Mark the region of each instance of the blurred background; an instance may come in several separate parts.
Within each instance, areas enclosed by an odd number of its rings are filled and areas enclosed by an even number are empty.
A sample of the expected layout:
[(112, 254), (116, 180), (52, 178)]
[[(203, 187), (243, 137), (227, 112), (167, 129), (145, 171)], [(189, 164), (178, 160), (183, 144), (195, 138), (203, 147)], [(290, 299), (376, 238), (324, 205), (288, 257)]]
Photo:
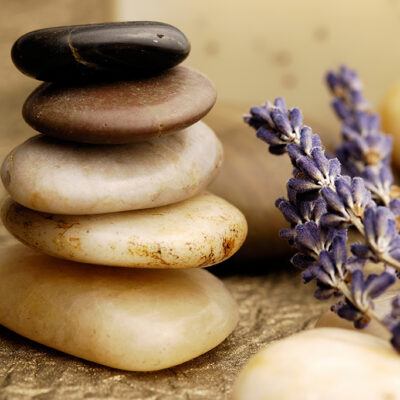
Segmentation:
[(155, 20), (169, 23), (178, 27), (186, 34), (192, 45), (192, 51), (185, 63), (205, 73), (215, 82), (219, 96), (216, 106), (205, 119), (222, 139), (227, 157), (222, 172), (211, 187), (212, 191), (228, 199), (244, 212), (249, 222), (249, 238), (237, 258), (251, 260), (278, 257), (287, 250), (283, 241), (278, 238), (277, 232), (285, 224), (274, 206), (275, 199), (285, 193), (285, 182), (292, 170), (287, 160), (269, 155), (267, 149), (242, 122), (242, 116), (251, 106), (282, 95), (290, 106), (298, 106), (303, 110), (306, 122), (322, 135), (327, 146), (331, 148), (340, 140), (339, 124), (335, 119), (329, 105), (330, 99), (323, 81), (326, 71), (344, 63), (358, 70), (364, 82), (367, 97), (378, 109), (385, 94), (394, 83), (400, 79), (400, 53), (396, 50), (397, 40), (400, 36), (400, 0), (394, 0), (246, 0), (204, 0), (198, 1), (166, 0), (1, 0), (0, 71), (0, 115), (1, 121), (0, 154), (2, 158), (17, 144), (35, 133), (22, 121), (21, 108), (24, 100), (39, 83), (23, 75), (13, 67), (10, 56), (11, 45), (21, 35), (32, 30), (51, 26), (125, 20)]

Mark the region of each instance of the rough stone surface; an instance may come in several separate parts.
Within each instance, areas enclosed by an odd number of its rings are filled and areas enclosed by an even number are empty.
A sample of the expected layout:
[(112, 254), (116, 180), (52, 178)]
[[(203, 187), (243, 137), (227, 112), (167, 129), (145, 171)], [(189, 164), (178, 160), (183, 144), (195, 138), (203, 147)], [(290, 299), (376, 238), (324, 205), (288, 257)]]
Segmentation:
[(189, 53), (190, 45), (184, 34), (176, 28), (165, 23), (136, 21), (126, 22), (68, 26), (42, 29), (31, 32), (25, 34), (16, 41), (12, 49), (12, 58), (15, 65), (20, 71), (27, 75), (43, 81), (70, 81), (94, 78), (106, 78), (110, 77), (131, 78), (141, 74), (147, 74), (173, 67), (183, 61)]
[(252, 358), (240, 374), (235, 384), (233, 396), (233, 400), (305, 400), (314, 399), (335, 400), (339, 399), (348, 400), (400, 399), (400, 393), (399, 377), (400, 371), (400, 356), (391, 346), (388, 342), (370, 335), (365, 335), (347, 330), (331, 328), (321, 328), (303, 332), (271, 345)]
[(118, 369), (138, 371), (154, 371), (180, 364), (208, 351), (223, 341), (233, 330), (238, 320), (237, 305), (221, 281), (207, 271), (200, 269), (173, 271), (115, 268), (76, 263), (47, 256), (16, 242), (1, 248), (2, 254), (0, 262), (0, 323), (13, 331), (38, 342), (81, 358)]
[(107, 214), (75, 216), (55, 215), (36, 212), (21, 206), (9, 198), (2, 207), (2, 220), (9, 231), (23, 243), (53, 256), (86, 263), (128, 267), (173, 269), (210, 266), (221, 262), (233, 255), (240, 247), (245, 239), (247, 231), (246, 221), (242, 213), (223, 199), (209, 193), (205, 193), (185, 201), (162, 207), (150, 209)]
[[(216, 272), (226, 270), (230, 274), (220, 277), (239, 305), (239, 323), (231, 336), (216, 348), (201, 356), (182, 365), (158, 372), (146, 373), (130, 373), (105, 367), (66, 355), (28, 340), (0, 326), (0, 398), (22, 400), (28, 400), (35, 396), (40, 397), (44, 400), (63, 399), (81, 400), (84, 396), (99, 399), (126, 399), (139, 398), (143, 400), (154, 400), (158, 398), (165, 400), (186, 400), (190, 398), (194, 400), (231, 400), (231, 392), (234, 379), (248, 359), (268, 343), (289, 335), (311, 325), (327, 305), (316, 301), (312, 295), (312, 288), (302, 285), (298, 275), (284, 269), (271, 271), (275, 265), (263, 265), (257, 268), (259, 275), (246, 274), (247, 267), (245, 262), (235, 270), (229, 260), (215, 268)], [(0, 225), (0, 242), (5, 244), (13, 239)]]
[(188, 127), (202, 118), (212, 107), (216, 99), (216, 93), (213, 83), (204, 75), (189, 67), (178, 66), (153, 77), (138, 80), (70, 85), (47, 83), (40, 85), (28, 98), (23, 107), (23, 116), (28, 124), (38, 131), (54, 137), (77, 142), (107, 144), (116, 144), (140, 141), (152, 136), (157, 136)]
[(43, 135), (35, 136), (13, 150), (5, 159), (1, 172), (3, 183), (13, 199), (26, 207), (44, 212), (59, 214), (88, 214), (105, 213), (156, 207), (184, 200), (202, 191), (214, 177), (222, 161), (222, 147), (212, 130), (200, 122), (178, 133), (134, 144), (106, 146), (98, 145), (85, 145), (60, 141)]

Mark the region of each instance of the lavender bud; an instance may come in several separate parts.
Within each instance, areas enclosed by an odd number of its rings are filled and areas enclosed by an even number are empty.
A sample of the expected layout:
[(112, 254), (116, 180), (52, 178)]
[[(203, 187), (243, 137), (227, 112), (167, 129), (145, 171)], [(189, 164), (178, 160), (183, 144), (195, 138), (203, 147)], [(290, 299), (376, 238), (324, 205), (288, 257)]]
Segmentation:
[(396, 280), (396, 276), (392, 273), (385, 271), (379, 275), (373, 274), (369, 275), (365, 283), (365, 295), (371, 298), (375, 298), (379, 296), (385, 292), (390, 286), (394, 284)]
[(317, 183), (322, 181), (324, 180), (324, 176), (323, 174), (318, 167), (315, 162), (308, 157), (306, 156), (300, 156), (296, 161), (296, 166), (310, 179)]
[(278, 131), (281, 132), (286, 135), (289, 139), (292, 135), (293, 130), (287, 116), (281, 109), (277, 108), (276, 109), (272, 109), (270, 113), (272, 119)]
[(320, 186), (314, 183), (304, 179), (294, 178), (290, 178), (288, 182), (288, 186), (292, 189), (298, 193), (304, 193), (312, 191), (319, 190)]
[(351, 218), (350, 217), (347, 212), (341, 198), (338, 195), (334, 190), (327, 186), (326, 186), (321, 189), (321, 193), (327, 204), (328, 208), (329, 209), (342, 216), (347, 219)]
[(293, 130), (298, 131), (302, 127), (303, 123), (303, 119), (301, 111), (297, 108), (294, 108), (289, 111), (289, 117), (291, 125)]

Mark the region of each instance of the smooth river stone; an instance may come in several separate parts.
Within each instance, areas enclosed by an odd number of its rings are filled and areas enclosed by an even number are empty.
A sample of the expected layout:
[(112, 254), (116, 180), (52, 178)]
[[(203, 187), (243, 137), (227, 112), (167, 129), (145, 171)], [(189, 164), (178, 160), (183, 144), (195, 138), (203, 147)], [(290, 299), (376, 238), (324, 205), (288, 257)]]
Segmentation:
[(219, 263), (233, 255), (240, 247), (245, 239), (247, 231), (246, 221), (242, 213), (223, 199), (209, 193), (205, 193), (185, 201), (171, 205), (152, 209), (106, 214), (76, 216), (54, 215), (36, 212), (22, 206), (9, 199), (2, 206), (2, 218), (5, 226), (19, 241), (50, 255), (81, 262), (114, 266), (149, 268), (179, 268), (204, 267)]
[(400, 399), (400, 356), (391, 346), (388, 342), (370, 335), (365, 335), (347, 330), (330, 328), (321, 328), (303, 332), (284, 339), (269, 346), (253, 357), (240, 374), (234, 386), (233, 400), (307, 400), (316, 399), (333, 400), (355, 400)]
[(184, 34), (176, 28), (164, 23), (135, 21), (137, 22), (125, 22), (67, 26), (43, 29), (27, 33), (18, 39), (13, 46), (11, 54), (14, 64), (22, 73), (43, 81), (70, 81), (94, 78), (106, 78), (111, 77), (126, 78), (145, 73), (152, 73), (172, 67), (183, 61), (189, 53), (190, 45)]
[(171, 367), (201, 355), (221, 343), (233, 330), (238, 320), (237, 305), (221, 281), (207, 271), (199, 269), (169, 271), (115, 268), (76, 263), (49, 257), (18, 243), (1, 247), (0, 272), (0, 324), (28, 338), (66, 353), (115, 368), (137, 371), (151, 371)]
[(187, 199), (201, 192), (214, 177), (221, 164), (223, 155), (222, 146), (212, 130), (201, 122), (177, 133), (135, 144), (106, 146), (98, 145), (85, 145), (69, 142), (65, 142), (43, 135), (37, 135), (14, 149), (6, 158), (2, 165), (1, 174), (4, 185), (14, 200), (31, 209), (50, 213), (75, 215), (105, 213), (149, 208), (161, 206)]
[(213, 83), (203, 74), (187, 67), (179, 66), (164, 72), (157, 76), (137, 80), (77, 85), (67, 85), (51, 83), (42, 83), (28, 98), (23, 107), (23, 116), (28, 124), (38, 131), (57, 138), (76, 142), (106, 144), (118, 144), (144, 140), (153, 136), (158, 136), (190, 126), (205, 116), (215, 103), (216, 93)]

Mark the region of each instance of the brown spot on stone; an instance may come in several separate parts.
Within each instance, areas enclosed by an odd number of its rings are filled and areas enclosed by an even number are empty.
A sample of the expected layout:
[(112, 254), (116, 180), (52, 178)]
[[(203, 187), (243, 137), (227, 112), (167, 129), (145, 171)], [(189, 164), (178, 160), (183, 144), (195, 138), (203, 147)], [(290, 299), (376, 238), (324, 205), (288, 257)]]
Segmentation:
[(298, 79), (292, 74), (289, 73), (282, 76), (281, 81), (282, 86), (286, 89), (292, 89), (296, 88), (298, 83)]
[(220, 47), (218, 42), (214, 40), (209, 40), (211, 41), (206, 42), (204, 48), (205, 53), (209, 56), (216, 56), (218, 55), (220, 51)]
[(154, 260), (153, 262), (150, 262), (146, 265), (150, 265), (154, 264), (154, 268), (159, 266), (162, 265), (168, 266), (170, 264), (164, 260), (161, 248), (159, 245), (157, 249), (153, 249), (148, 246), (139, 244), (134, 242), (128, 242), (132, 244), (132, 246), (128, 248), (128, 252), (133, 256), (137, 255)]
[(286, 51), (282, 50), (277, 52), (272, 55), (271, 60), (272, 63), (280, 67), (284, 67), (289, 66), (292, 62), (292, 57), (290, 53)]
[(197, 266), (200, 267), (198, 268), (213, 265), (216, 263), (214, 251), (214, 250), (211, 246), (211, 249), (208, 255), (203, 256), (203, 262)]
[(325, 42), (329, 37), (329, 31), (326, 27), (322, 26), (318, 26), (314, 31), (314, 36), (315, 40), (321, 42)]
[(224, 259), (228, 258), (230, 255), (235, 246), (235, 240), (232, 236), (231, 238), (225, 238), (223, 242), (224, 255)]
[(80, 238), (79, 238), (71, 237), (73, 238), (69, 238), (69, 241), (72, 247), (74, 247), (76, 249), (81, 249), (81, 245)]
[(62, 221), (58, 221), (56, 226), (58, 227), (56, 228), (64, 229), (65, 231), (71, 228), (75, 225), (79, 225), (79, 223), (76, 223), (68, 224)]

